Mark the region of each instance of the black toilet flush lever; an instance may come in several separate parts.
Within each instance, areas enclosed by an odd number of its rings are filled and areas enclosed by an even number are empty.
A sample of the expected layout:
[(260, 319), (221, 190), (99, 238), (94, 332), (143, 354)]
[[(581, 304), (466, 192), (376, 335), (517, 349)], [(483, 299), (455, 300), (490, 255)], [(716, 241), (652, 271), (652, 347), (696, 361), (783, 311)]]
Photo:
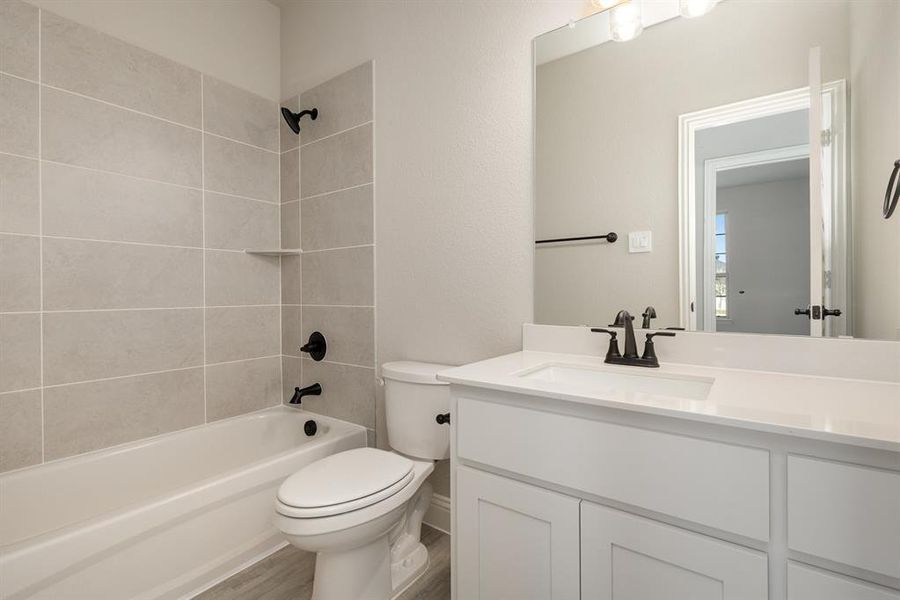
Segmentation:
[(306, 344), (300, 347), (300, 351), (309, 354), (314, 361), (320, 361), (326, 356), (327, 344), (324, 335), (318, 331), (314, 331), (310, 336)]
[(318, 382), (303, 388), (295, 387), (295, 391), (293, 396), (289, 402), (291, 404), (300, 404), (304, 396), (311, 395), (321, 395), (323, 388)]
[(435, 419), (436, 422), (441, 425), (450, 424), (450, 413), (445, 413), (443, 414), (438, 414)]

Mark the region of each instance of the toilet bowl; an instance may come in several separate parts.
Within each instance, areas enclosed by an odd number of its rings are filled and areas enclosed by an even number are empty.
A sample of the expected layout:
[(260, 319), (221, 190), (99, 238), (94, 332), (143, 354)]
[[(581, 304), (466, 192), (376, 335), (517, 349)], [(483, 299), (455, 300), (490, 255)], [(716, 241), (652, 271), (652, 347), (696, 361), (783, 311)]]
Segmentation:
[(434, 469), (434, 460), (449, 458), (449, 427), (437, 423), (436, 416), (449, 410), (448, 387), (435, 379), (436, 372), (449, 367), (425, 363), (400, 362), (383, 364), (382, 372), (385, 382), (385, 410), (391, 451), (368, 448), (354, 449), (329, 456), (310, 464), (285, 480), (277, 493), (275, 523), (291, 544), (303, 550), (317, 553), (312, 600), (388, 600), (402, 593), (428, 567), (428, 552), (420, 540), (421, 523), (432, 497), (431, 486), (425, 480)]

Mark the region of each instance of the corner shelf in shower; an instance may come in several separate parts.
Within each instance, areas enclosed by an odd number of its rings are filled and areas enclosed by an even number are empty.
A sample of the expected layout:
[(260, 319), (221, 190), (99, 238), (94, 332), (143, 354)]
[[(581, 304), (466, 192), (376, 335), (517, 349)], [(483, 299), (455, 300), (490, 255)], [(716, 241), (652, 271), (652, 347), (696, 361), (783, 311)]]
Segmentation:
[(244, 253), (252, 255), (275, 256), (297, 256), (301, 254), (301, 249), (297, 248), (298, 249), (244, 249)]

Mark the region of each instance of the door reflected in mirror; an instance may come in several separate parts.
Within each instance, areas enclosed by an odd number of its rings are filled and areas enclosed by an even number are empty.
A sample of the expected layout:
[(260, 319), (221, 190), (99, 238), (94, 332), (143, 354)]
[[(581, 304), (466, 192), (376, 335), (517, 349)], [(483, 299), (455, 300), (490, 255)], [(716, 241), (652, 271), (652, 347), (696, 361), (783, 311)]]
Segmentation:
[[(889, 0), (779, 1), (721, 0), (710, 13), (691, 19), (680, 18), (678, 1), (630, 0), (640, 5), (644, 30), (628, 42), (611, 41), (609, 13), (601, 12), (535, 40), (535, 241), (592, 238), (535, 245), (535, 322), (548, 324), (606, 325), (622, 307), (638, 315), (646, 305), (657, 308), (656, 327), (672, 326), (705, 331), (900, 339), (900, 220), (882, 217), (883, 193), (900, 148), (900, 2)], [(601, 237), (616, 231), (616, 243)]]

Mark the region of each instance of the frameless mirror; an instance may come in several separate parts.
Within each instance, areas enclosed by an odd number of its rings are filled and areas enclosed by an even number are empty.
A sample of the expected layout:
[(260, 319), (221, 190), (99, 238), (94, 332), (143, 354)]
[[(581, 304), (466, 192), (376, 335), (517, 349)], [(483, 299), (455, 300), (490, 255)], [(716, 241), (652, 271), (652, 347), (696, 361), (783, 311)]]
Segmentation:
[(535, 39), (535, 323), (603, 326), (622, 308), (639, 315), (654, 307), (653, 328), (678, 327), (694, 330), (886, 339), (900, 339), (900, 217), (884, 219), (882, 207), (894, 164), (900, 155), (900, 3), (895, 0), (604, 0), (615, 6)]

